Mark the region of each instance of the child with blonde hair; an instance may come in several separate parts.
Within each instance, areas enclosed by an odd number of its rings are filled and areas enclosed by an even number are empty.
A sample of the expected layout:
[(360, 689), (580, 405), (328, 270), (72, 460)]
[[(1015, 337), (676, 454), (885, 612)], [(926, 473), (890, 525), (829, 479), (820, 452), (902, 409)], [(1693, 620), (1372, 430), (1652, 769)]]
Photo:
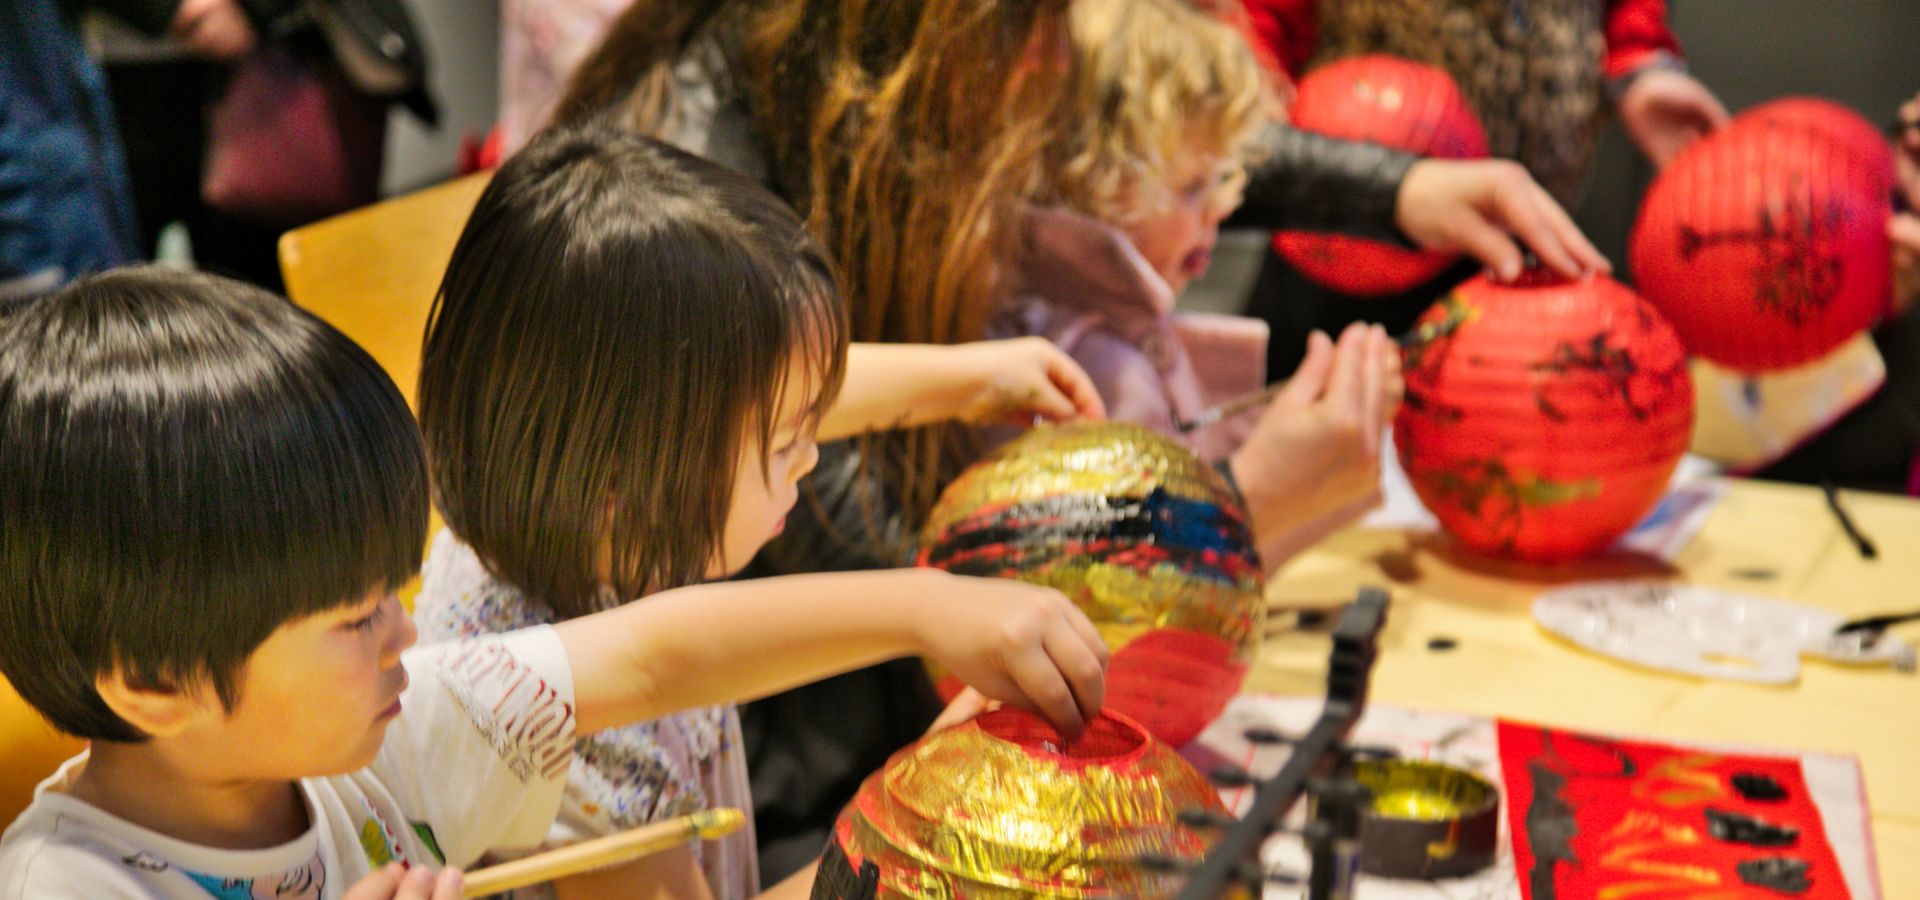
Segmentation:
[[(1266, 324), (1250, 318), (1173, 312), (1175, 298), (1208, 268), (1222, 219), (1239, 204), (1255, 133), (1272, 112), (1260, 69), (1239, 32), (1177, 0), (1078, 0), (1070, 11), (1071, 70), (1059, 138), (1046, 151), (1046, 187), (1027, 216), (1018, 290), (997, 316), (995, 334), (1045, 335), (1069, 352), (1091, 375), (1112, 418), (1137, 422), (1183, 438), (1206, 458), (1221, 460), (1238, 449), (1255, 416), (1250, 414), (1185, 434), (1176, 427), (1213, 405), (1264, 386)], [(1320, 333), (1310, 339), (1307, 358), (1274, 402), (1299, 407), (1299, 429), (1329, 434), (1358, 430), (1378, 433), (1397, 405), (1400, 389), (1398, 352), (1381, 329), (1355, 325), (1336, 343)], [(1378, 460), (1303, 454), (1285, 462), (1306, 476), (1325, 480), (1325, 508), (1286, 535), (1263, 535), (1262, 555), (1277, 561), (1372, 503)], [(1302, 448), (1332, 442), (1304, 439)]]

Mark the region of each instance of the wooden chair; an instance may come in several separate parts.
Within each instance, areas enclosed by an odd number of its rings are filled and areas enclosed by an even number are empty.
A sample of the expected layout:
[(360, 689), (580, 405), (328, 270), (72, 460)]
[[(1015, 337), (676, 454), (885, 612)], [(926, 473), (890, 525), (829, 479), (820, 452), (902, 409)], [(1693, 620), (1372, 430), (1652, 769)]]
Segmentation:
[[(284, 235), (278, 249), (289, 296), (357, 341), (383, 366), (411, 405), (417, 378), (421, 342), (428, 313), (455, 242), (490, 175), (481, 173), (299, 228)], [(84, 743), (56, 732), (0, 678), (0, 828), (12, 821), (31, 799), (32, 789), (64, 760), (84, 749)], [(408, 608), (418, 583), (402, 593)], [(436, 514), (431, 529), (440, 526)]]
[(17, 695), (4, 678), (0, 678), (0, 823), (11, 823), (30, 801), (34, 787), (53, 772), (59, 763), (83, 750), (85, 743), (56, 731)]
[(411, 405), (414, 399), (422, 338), (429, 311), (454, 245), (491, 174), (483, 172), (337, 216), (287, 232), (279, 242), (279, 257), (288, 295), (294, 302), (326, 320), (365, 348), (394, 380)]
[[(278, 250), (288, 296), (359, 343), (386, 370), (410, 405), (414, 404), (424, 327), (452, 250), (491, 173), (482, 172), (301, 227), (282, 235)], [(401, 590), (401, 600), (410, 612), (419, 586), (417, 580)], [(442, 523), (436, 510), (431, 516), (428, 535), (438, 532)]]

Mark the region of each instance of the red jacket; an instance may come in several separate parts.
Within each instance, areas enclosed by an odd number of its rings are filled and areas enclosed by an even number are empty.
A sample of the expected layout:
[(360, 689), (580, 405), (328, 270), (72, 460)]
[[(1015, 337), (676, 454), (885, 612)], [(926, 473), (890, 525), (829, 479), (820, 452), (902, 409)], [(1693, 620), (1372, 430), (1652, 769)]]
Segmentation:
[[(1680, 58), (1680, 47), (1668, 25), (1667, 0), (1606, 0), (1603, 27), (1607, 46), (1602, 68), (1604, 76), (1610, 80), (1629, 74), (1662, 52)], [(1255, 49), (1269, 63), (1275, 65), (1296, 81), (1313, 50), (1317, 39), (1318, 0), (1243, 0)]]

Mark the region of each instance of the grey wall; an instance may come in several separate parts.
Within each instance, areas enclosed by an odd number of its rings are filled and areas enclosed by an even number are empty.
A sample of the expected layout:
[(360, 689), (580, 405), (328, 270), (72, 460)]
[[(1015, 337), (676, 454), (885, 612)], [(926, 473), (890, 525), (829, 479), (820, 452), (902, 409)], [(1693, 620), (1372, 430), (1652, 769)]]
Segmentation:
[[(1673, 27), (1687, 54), (1692, 71), (1734, 112), (1775, 97), (1791, 94), (1810, 94), (1842, 102), (1880, 125), (1892, 119), (1896, 106), (1920, 90), (1920, 0), (1674, 0)], [(1619, 268), (1626, 267), (1625, 242), (1651, 169), (1618, 127), (1610, 125), (1603, 139), (1591, 189), (1576, 218)]]
[(395, 111), (389, 133), (383, 189), (391, 195), (441, 181), (453, 173), (462, 134), (482, 137), (498, 115), (498, 0), (408, 0), (418, 25), (424, 30), (431, 67), (430, 78), (443, 108), (439, 129), (429, 131), (403, 111)]

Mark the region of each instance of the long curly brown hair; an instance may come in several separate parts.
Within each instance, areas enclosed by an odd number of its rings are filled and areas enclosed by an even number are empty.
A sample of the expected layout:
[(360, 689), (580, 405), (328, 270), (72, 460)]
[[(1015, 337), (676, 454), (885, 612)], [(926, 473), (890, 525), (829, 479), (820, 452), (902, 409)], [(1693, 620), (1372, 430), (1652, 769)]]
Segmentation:
[[(611, 26), (608, 38), (580, 68), (556, 115), (562, 121), (611, 113), (642, 132), (660, 133), (674, 121), (672, 64), (701, 34), (713, 34), (732, 50), (730, 62), (767, 149), (774, 187), (805, 216), (838, 265), (846, 288), (855, 341), (953, 343), (982, 338), (1017, 239), (1020, 204), (1036, 191), (1052, 113), (1064, 88), (1067, 0), (639, 0)], [(908, 528), (917, 527), (948, 477), (976, 452), (968, 430), (948, 425), (869, 436), (861, 449), (905, 511)]]
[(1450, 0), (1322, 0), (1318, 5), (1318, 43), (1311, 66), (1350, 56), (1384, 51), (1449, 71), (1472, 104), (1488, 134), (1494, 155), (1518, 160), (1565, 205), (1571, 206), (1580, 198), (1603, 109), (1603, 85), (1600, 62), (1604, 47), (1601, 1), (1592, 0)]

